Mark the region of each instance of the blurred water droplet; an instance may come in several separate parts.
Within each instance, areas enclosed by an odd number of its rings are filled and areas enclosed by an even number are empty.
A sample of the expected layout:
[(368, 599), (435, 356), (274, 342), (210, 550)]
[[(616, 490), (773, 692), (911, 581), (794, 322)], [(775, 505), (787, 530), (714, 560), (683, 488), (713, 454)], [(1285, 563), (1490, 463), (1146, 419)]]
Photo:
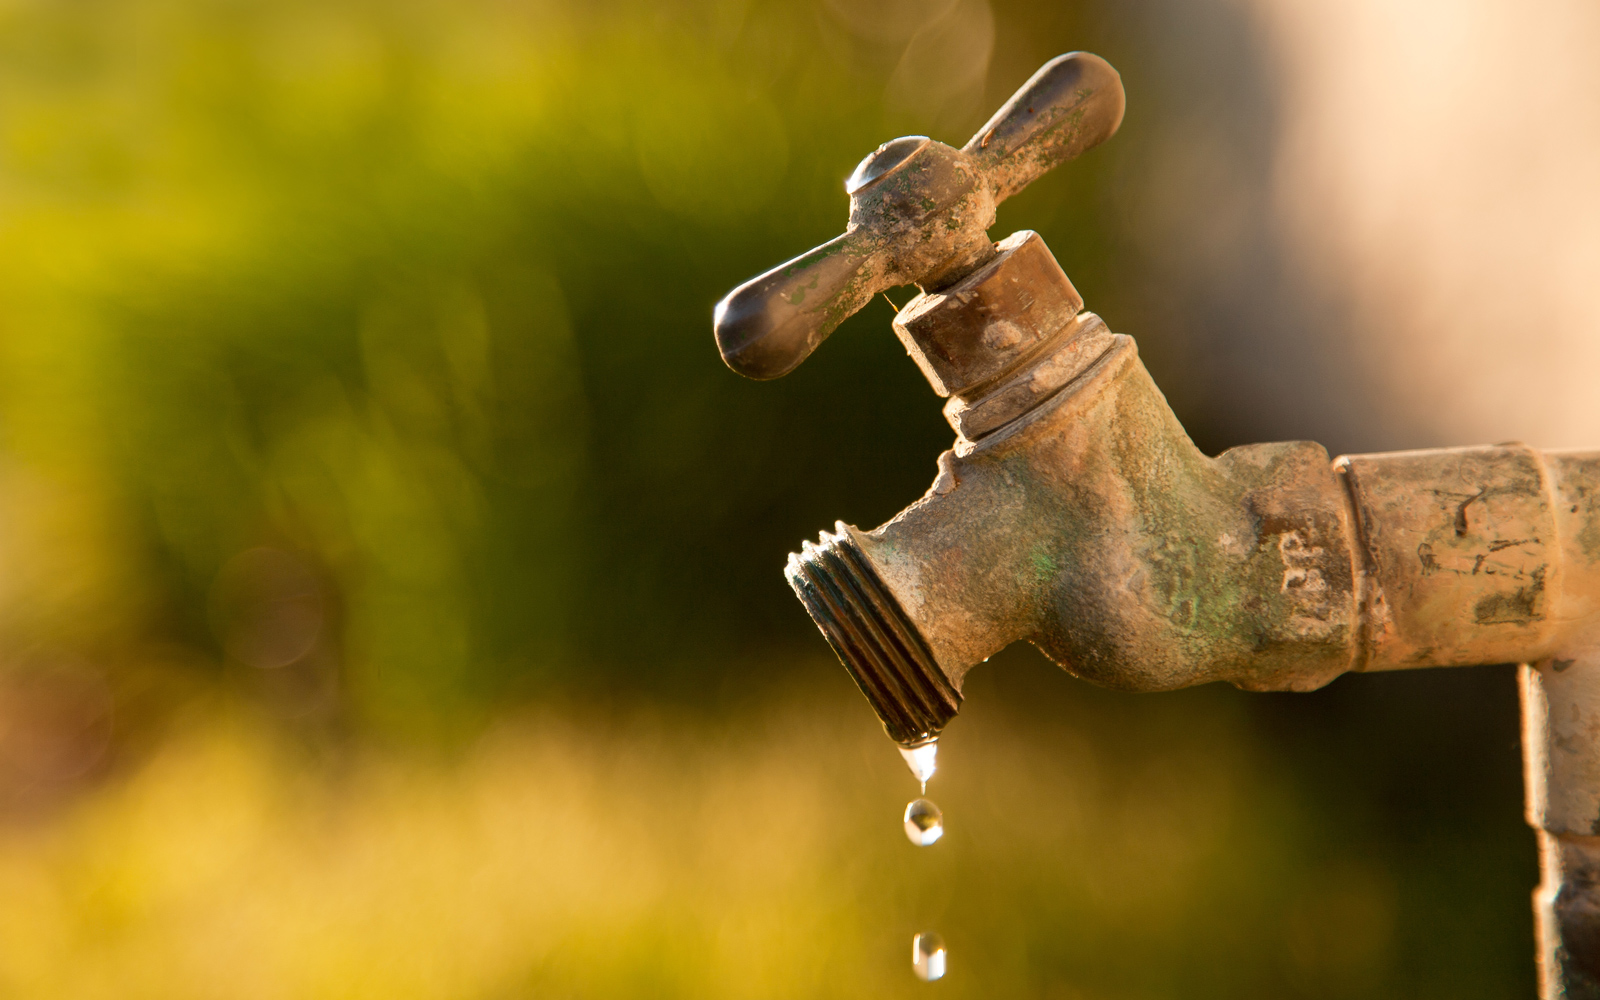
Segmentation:
[(918, 978), (927, 982), (935, 981), (945, 976), (947, 955), (945, 945), (941, 936), (934, 932), (924, 932), (915, 935), (913, 942), (913, 970)]
[(900, 747), (899, 751), (917, 780), (925, 786), (927, 781), (936, 771), (937, 740), (934, 740), (913, 748)]
[(918, 798), (907, 805), (903, 818), (906, 834), (913, 844), (920, 846), (928, 846), (939, 840), (944, 831), (942, 813), (936, 804), (925, 798)]

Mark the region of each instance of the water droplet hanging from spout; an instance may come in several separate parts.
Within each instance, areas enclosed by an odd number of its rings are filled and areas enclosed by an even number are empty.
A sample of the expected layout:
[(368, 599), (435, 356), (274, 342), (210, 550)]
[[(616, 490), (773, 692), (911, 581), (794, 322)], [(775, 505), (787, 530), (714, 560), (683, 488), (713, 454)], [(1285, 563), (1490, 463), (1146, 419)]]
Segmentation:
[(899, 747), (899, 751), (915, 777), (925, 789), (927, 780), (937, 771), (937, 740), (932, 740), (913, 748)]
[(936, 981), (945, 975), (947, 953), (942, 937), (936, 933), (930, 931), (916, 934), (913, 941), (913, 970), (917, 977), (926, 982)]
[(918, 846), (928, 846), (939, 840), (944, 831), (942, 813), (936, 804), (925, 798), (918, 798), (907, 805), (903, 818), (905, 831), (912, 843)]

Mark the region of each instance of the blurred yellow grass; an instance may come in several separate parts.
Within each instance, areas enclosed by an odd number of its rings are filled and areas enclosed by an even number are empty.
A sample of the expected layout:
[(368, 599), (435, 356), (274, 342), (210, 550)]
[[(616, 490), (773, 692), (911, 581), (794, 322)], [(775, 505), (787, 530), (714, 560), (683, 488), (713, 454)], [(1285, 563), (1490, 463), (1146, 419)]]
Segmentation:
[[(4, 849), (4, 979), (15, 996), (347, 996), (442, 997), (487, 995), (549, 964), (566, 977), (600, 976), (631, 948), (628, 938), (683, 935), (725, 919), (722, 902), (729, 895), (766, 906), (767, 933), (793, 934), (788, 896), (804, 890), (828, 827), (811, 772), (783, 782), (770, 758), (685, 780), (681, 768), (707, 769), (708, 748), (687, 745), (684, 733), (642, 733), (611, 743), (549, 716), (496, 733), (456, 765), (439, 765), (366, 753), (342, 767), (309, 778), (305, 761), (238, 712), (226, 721), (198, 723), (173, 738), (147, 765), (42, 828), (13, 832)], [(728, 819), (737, 807), (763, 818), (760, 844), (707, 836), (706, 809)], [(667, 966), (651, 974), (671, 977), (682, 959), (667, 956)], [(786, 811), (809, 821), (782, 823)]]
[[(906, 843), (897, 816), (916, 786), (854, 693), (826, 683), (835, 697), (775, 697), (721, 722), (663, 711), (550, 710), (506, 720), (451, 760), (365, 747), (317, 759), (245, 708), (222, 699), (196, 705), (148, 760), (50, 817), (13, 825), (0, 836), (0, 994), (22, 998), (372, 998), (921, 996), (906, 954), (912, 932), (928, 922), (951, 941), (951, 975), (938, 989), (957, 996), (1136, 997), (1243, 995), (1297, 973), (1369, 983), (1389, 958), (1394, 892), (1383, 870), (1347, 857), (1332, 875), (1294, 858), (1306, 847), (1291, 793), (1258, 758), (1233, 712), (1173, 713), (1154, 701), (1118, 726), (1030, 719), (990, 703), (958, 722), (928, 793), (947, 811), (951, 834), (925, 851)], [(1332, 910), (1305, 892), (1333, 894)]]

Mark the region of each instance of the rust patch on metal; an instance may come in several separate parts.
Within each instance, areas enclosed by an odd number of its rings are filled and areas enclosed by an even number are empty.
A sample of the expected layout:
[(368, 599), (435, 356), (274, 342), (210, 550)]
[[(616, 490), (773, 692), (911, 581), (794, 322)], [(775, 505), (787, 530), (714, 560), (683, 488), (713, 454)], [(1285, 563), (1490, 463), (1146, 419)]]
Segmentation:
[(1529, 575), (1529, 583), (1509, 593), (1498, 593), (1481, 598), (1474, 606), (1474, 621), (1478, 624), (1492, 624), (1503, 623), (1526, 624), (1543, 620), (1544, 616), (1541, 611), (1544, 588), (1545, 567), (1540, 566)]

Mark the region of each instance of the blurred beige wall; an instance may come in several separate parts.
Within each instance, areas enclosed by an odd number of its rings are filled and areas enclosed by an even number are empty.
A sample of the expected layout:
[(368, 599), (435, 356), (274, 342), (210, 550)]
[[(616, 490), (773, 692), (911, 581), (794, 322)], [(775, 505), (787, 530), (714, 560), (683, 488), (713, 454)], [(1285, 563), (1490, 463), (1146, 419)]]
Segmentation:
[(1291, 268), (1343, 313), (1351, 358), (1374, 389), (1366, 416), (1388, 428), (1378, 436), (1397, 445), (1461, 444), (1519, 439), (1543, 447), (1600, 447), (1600, 111), (1600, 7), (1591, 0), (1407, 0), (1248, 0), (1279, 88), (1280, 111), (1271, 195)]

